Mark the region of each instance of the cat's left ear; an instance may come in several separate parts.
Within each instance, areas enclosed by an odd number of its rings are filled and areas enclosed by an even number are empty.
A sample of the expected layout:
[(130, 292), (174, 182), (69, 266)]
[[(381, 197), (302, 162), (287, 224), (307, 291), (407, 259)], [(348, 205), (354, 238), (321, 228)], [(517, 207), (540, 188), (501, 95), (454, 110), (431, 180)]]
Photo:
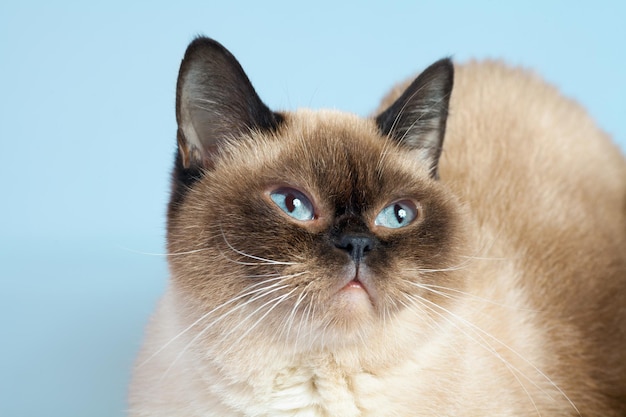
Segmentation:
[(442, 59), (431, 65), (418, 76), (397, 100), (387, 109), (377, 116), (375, 120), (381, 133), (397, 141), (402, 145), (414, 150), (420, 159), (429, 166), (430, 173), (433, 178), (438, 178), (438, 163), (442, 148), (448, 113), (448, 107), (454, 79), (454, 67), (450, 59)]

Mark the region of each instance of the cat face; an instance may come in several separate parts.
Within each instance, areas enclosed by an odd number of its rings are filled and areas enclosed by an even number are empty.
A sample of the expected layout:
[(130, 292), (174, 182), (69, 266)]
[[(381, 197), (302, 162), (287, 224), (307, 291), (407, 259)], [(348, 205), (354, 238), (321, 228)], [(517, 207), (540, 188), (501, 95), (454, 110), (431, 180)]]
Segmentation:
[(168, 239), (173, 280), (198, 317), (206, 317), (205, 331), (230, 344), (250, 336), (295, 345), (304, 340), (307, 348), (357, 342), (411, 305), (420, 304), (424, 315), (430, 317), (429, 303), (444, 305), (449, 301), (425, 287), (434, 284), (458, 289), (463, 285), (450, 269), (455, 265), (460, 236), (457, 205), (436, 179), (451, 81), (451, 66), (441, 62), (425, 72), (398, 101), (374, 120), (333, 112), (273, 113), (260, 101), (238, 63), (217, 43), (201, 38), (191, 45), (181, 68), (178, 89), (179, 148), (169, 215)]

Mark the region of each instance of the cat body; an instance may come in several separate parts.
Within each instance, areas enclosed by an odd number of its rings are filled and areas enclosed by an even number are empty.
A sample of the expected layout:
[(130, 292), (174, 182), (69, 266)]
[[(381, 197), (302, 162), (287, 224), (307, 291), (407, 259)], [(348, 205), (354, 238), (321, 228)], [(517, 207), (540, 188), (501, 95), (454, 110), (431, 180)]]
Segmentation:
[(626, 416), (626, 163), (619, 151), (578, 106), (528, 72), (491, 62), (454, 65), (445, 59), (433, 65), (411, 83), (400, 85), (385, 98), (375, 118), (366, 119), (335, 111), (271, 112), (260, 100), (237, 62), (222, 46), (204, 37), (191, 44), (182, 63), (177, 92), (178, 150), (168, 217), (168, 245), (171, 281), (148, 327), (146, 340), (135, 369), (130, 395), (130, 416)]

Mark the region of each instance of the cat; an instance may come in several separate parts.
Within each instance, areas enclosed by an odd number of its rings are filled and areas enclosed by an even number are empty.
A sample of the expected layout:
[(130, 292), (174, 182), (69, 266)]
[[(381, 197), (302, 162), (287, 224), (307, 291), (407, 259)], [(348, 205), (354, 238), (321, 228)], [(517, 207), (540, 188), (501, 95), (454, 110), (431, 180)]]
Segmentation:
[(167, 243), (171, 280), (148, 329), (134, 372), (129, 395), (130, 416), (626, 416), (626, 162), (621, 152), (582, 109), (529, 71), (490, 61), (454, 64), (447, 58), (434, 63), (413, 80), (394, 87), (371, 119), (330, 110), (274, 112), (262, 102), (237, 60), (218, 42), (200, 36), (189, 45), (180, 68), (176, 95), (177, 149), (168, 214)]

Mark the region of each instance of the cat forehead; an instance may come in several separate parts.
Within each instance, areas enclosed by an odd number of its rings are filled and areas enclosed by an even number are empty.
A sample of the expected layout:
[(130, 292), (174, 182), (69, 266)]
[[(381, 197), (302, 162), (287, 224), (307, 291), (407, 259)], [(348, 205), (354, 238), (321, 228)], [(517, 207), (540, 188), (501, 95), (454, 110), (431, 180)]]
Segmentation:
[(354, 115), (331, 111), (313, 111), (301, 110), (286, 116), (284, 127), (279, 134), (289, 151), (293, 150), (314, 160), (325, 160), (336, 164), (357, 153), (360, 159), (366, 159), (371, 156), (378, 158), (382, 151), (386, 142), (377, 131), (373, 121), (359, 118)]
[(229, 152), (231, 156), (227, 164), (245, 161), (246, 166), (259, 169), (275, 165), (283, 169), (295, 168), (304, 169), (332, 169), (338, 173), (343, 170), (345, 174), (353, 174), (357, 171), (375, 169), (383, 171), (392, 166), (394, 171), (404, 166), (407, 170), (417, 173), (423, 170), (427, 175), (426, 167), (421, 166), (410, 150), (399, 146), (395, 140), (382, 136), (374, 120), (339, 111), (323, 110), (305, 110), (283, 113), (284, 120), (275, 132), (253, 132), (249, 138), (241, 143), (233, 141)]
[(225, 159), (226, 166), (237, 167), (239, 175), (294, 185), (323, 187), (323, 191), (331, 192), (338, 197), (351, 195), (358, 191), (365, 199), (386, 189), (408, 187), (428, 179), (428, 167), (421, 164), (411, 151), (398, 145), (396, 141), (382, 136), (374, 120), (359, 117), (353, 114), (327, 110), (318, 111), (300, 110), (290, 113), (283, 113), (284, 121), (276, 132), (255, 132), (244, 144), (232, 143), (231, 158)]
[(296, 131), (313, 133), (320, 131), (330, 132), (334, 131), (339, 132), (349, 132), (357, 134), (379, 135), (378, 131), (373, 120), (360, 117), (354, 114), (344, 112), (335, 110), (320, 110), (300, 109), (293, 112), (285, 113), (286, 127)]

